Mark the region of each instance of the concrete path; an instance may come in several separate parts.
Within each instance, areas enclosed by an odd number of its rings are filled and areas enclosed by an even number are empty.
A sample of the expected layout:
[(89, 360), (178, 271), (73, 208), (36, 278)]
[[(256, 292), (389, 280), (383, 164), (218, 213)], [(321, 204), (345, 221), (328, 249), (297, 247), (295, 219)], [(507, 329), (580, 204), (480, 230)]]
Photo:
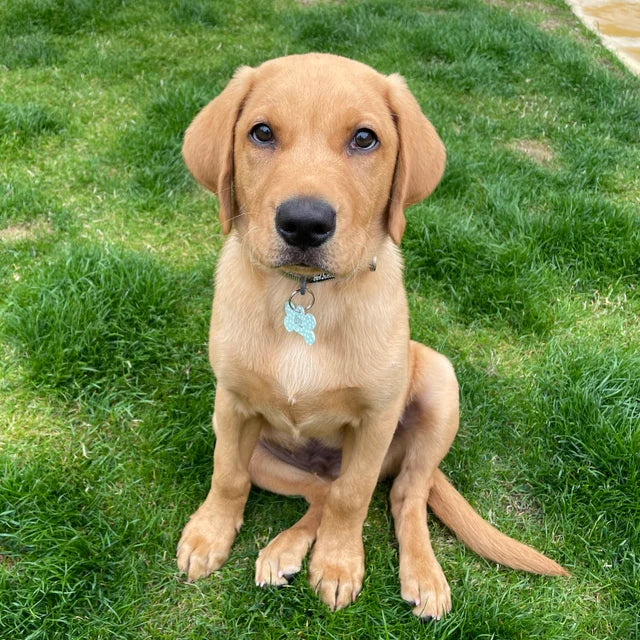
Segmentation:
[(613, 52), (633, 73), (640, 75), (640, 0), (566, 0), (572, 10), (588, 28), (598, 34), (604, 46)]

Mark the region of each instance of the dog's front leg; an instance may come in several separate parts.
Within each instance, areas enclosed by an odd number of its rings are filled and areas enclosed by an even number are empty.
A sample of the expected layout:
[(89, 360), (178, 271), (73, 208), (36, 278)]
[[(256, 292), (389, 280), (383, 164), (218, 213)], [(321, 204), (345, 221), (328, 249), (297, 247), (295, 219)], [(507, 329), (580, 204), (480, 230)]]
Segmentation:
[(233, 395), (218, 385), (213, 420), (213, 426), (216, 436), (213, 476), (210, 490), (204, 502), (192, 516), (183, 531), (177, 550), (178, 569), (186, 573), (189, 581), (204, 577), (220, 567), (227, 559), (234, 539), (242, 523), (242, 516), (251, 484), (248, 469), (249, 461), (261, 431), (261, 423), (257, 417), (243, 417), (236, 409)]
[(361, 589), (364, 572), (364, 552), (362, 540), (362, 530), (373, 491), (379, 476), (381, 466), (397, 425), (401, 408), (394, 406), (373, 420), (364, 421), (357, 427), (347, 427), (344, 434), (342, 464), (340, 476), (332, 483), (323, 509), (321, 521), (309, 566), (309, 582), (331, 610), (343, 608), (354, 601)]

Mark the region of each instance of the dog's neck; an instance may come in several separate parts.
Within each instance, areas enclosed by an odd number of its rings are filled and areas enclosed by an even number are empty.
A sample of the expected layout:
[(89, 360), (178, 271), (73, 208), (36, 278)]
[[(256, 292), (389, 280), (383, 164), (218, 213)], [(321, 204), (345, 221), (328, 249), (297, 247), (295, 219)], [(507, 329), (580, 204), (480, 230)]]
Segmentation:
[[(388, 239), (376, 247), (377, 258), (372, 257), (367, 265), (346, 276), (340, 276), (329, 273), (334, 278), (320, 279), (315, 285), (310, 279), (320, 273), (307, 275), (307, 286), (313, 284), (313, 291), (317, 294), (319, 304), (322, 298), (340, 296), (339, 305), (349, 304), (354, 297), (353, 290), (365, 295), (363, 299), (370, 299), (380, 294), (391, 297), (402, 284), (403, 261), (398, 247)], [(232, 231), (225, 244), (221, 253), (227, 258), (219, 261), (216, 280), (239, 280), (236, 288), (246, 292), (247, 298), (253, 300), (255, 286), (268, 292), (264, 300), (268, 304), (272, 301), (278, 305), (290, 295), (294, 287), (299, 288), (301, 275), (283, 267), (276, 269), (266, 267), (253, 259), (241, 236)], [(332, 306), (338, 303), (338, 299), (334, 299)], [(299, 287), (291, 286), (295, 282)]]
[(304, 293), (308, 284), (314, 284), (335, 279), (334, 275), (328, 272), (323, 272), (312, 276), (298, 275), (281, 269), (281, 274), (288, 278), (299, 282), (300, 290)]
[[(284, 276), (292, 280), (299, 282), (299, 291), (304, 295), (307, 285), (315, 284), (336, 279), (336, 276), (329, 272), (322, 272), (315, 275), (308, 276), (306, 275), (299, 275), (286, 270), (280, 270), (280, 273)], [(370, 263), (369, 268), (370, 271), (376, 271), (377, 265), (377, 256), (374, 256)]]
[[(286, 277), (300, 282), (301, 289), (308, 284), (314, 284), (335, 279), (337, 277), (329, 272), (324, 271), (315, 275), (308, 276), (304, 275), (299, 275), (286, 270), (287, 269), (283, 269), (279, 272)], [(369, 267), (370, 272), (376, 271), (377, 265), (377, 256), (374, 256), (371, 261)]]
[[(286, 343), (298, 344), (310, 356), (319, 350), (338, 350), (371, 342), (384, 342), (383, 334), (392, 332), (399, 319), (402, 309), (406, 308), (406, 297), (402, 282), (402, 258), (397, 246), (389, 239), (376, 247), (377, 269), (375, 273), (365, 266), (352, 275), (336, 278), (309, 286), (305, 296), (300, 296), (299, 283), (283, 275), (281, 269), (270, 269), (253, 261), (240, 236), (232, 233), (225, 243), (218, 263), (214, 301), (216, 327), (227, 326), (220, 344), (229, 340), (230, 326), (242, 325), (242, 331), (235, 338), (240, 346), (249, 340), (246, 334), (250, 325), (250, 341), (254, 346), (246, 352), (249, 359), (250, 352), (263, 353), (252, 340), (258, 337), (276, 350)], [(283, 325), (286, 315), (285, 305), (290, 299), (293, 308), (300, 306), (313, 314), (318, 324), (312, 330), (317, 338), (311, 347), (302, 337), (291, 334)], [(239, 315), (247, 318), (244, 324), (234, 321)]]

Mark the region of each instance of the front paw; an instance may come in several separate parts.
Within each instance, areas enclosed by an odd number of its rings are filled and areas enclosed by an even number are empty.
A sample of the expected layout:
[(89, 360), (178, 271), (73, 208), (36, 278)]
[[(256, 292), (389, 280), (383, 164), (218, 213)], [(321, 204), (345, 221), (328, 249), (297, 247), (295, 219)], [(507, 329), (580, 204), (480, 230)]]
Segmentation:
[(451, 597), (449, 585), (439, 564), (432, 554), (409, 554), (405, 552), (401, 554), (400, 563), (400, 581), (402, 598), (412, 606), (414, 615), (425, 620), (439, 620), (451, 610)]
[(308, 576), (310, 585), (320, 597), (323, 602), (333, 611), (343, 608), (354, 602), (361, 590), (364, 573), (364, 552), (361, 537), (357, 536), (349, 541), (341, 540), (337, 537), (330, 539), (325, 535), (319, 537), (314, 548), (309, 566)]
[(180, 571), (187, 574), (187, 580), (191, 582), (208, 575), (221, 567), (229, 556), (231, 546), (241, 525), (241, 521), (236, 522), (231, 518), (202, 505), (191, 517), (183, 531), (177, 549), (177, 563)]
[(256, 564), (256, 571), (255, 576), (256, 586), (264, 587), (268, 585), (277, 586), (288, 584), (289, 578), (300, 571), (304, 559), (314, 539), (313, 533), (304, 528), (295, 526), (282, 532), (271, 541), (259, 554)]

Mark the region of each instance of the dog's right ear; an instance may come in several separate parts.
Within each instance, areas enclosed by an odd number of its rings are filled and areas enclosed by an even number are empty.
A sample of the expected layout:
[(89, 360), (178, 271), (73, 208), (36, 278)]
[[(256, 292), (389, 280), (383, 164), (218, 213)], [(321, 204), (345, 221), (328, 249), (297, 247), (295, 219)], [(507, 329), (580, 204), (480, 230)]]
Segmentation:
[(186, 131), (182, 151), (183, 157), (188, 168), (198, 182), (217, 195), (219, 200), (219, 216), (223, 234), (228, 234), (231, 229), (234, 212), (233, 189), (233, 159), (235, 126), (245, 99), (251, 89), (254, 69), (246, 66), (238, 69), (229, 83), (221, 93), (200, 111)]

